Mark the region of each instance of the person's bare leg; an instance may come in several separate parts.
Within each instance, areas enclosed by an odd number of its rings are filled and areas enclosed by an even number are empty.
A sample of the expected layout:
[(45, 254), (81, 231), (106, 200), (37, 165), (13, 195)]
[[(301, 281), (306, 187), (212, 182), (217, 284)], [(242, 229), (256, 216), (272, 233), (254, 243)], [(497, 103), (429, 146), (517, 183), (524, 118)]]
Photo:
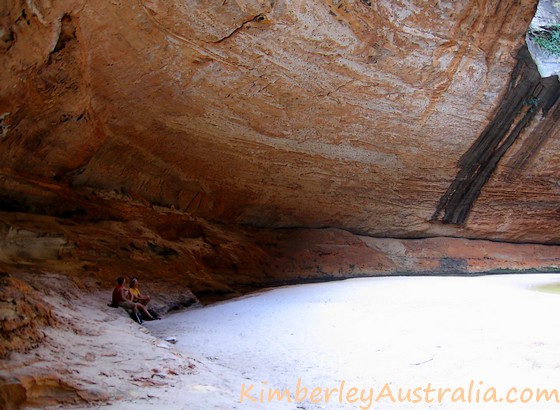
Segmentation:
[(137, 308), (141, 310), (142, 314), (151, 319), (151, 320), (155, 320), (155, 319), (148, 311), (144, 305), (137, 303)]
[(139, 314), (138, 309), (139, 311), (138, 306), (142, 306), (137, 303), (134, 303), (133, 307), (133, 311), (135, 316), (137, 319), (139, 324), (142, 324), (142, 318)]

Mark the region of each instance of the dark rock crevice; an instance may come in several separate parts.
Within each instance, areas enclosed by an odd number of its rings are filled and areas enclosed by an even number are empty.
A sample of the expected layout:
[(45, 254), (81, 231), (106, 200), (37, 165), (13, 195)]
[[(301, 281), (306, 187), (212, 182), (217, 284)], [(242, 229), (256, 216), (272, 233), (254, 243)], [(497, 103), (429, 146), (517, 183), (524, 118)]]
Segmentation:
[(211, 42), (217, 44), (229, 39), (239, 32), (239, 31), (243, 29), (250, 23), (255, 21), (258, 22), (264, 21), (266, 17), (265, 15), (261, 13), (243, 22), (230, 33), (227, 35), (223, 37), (218, 40)]
[(76, 28), (72, 21), (72, 17), (66, 13), (63, 17), (61, 21), (61, 27), (58, 39), (56, 44), (52, 52), (52, 53), (56, 53), (65, 47), (67, 43), (71, 41), (76, 40)]
[(525, 46), (521, 47), (516, 56), (517, 63), (511, 75), (509, 85), (493, 118), (472, 146), (459, 160), (459, 171), (454, 180), (440, 200), (435, 212), (432, 217), (432, 222), (439, 219), (445, 224), (454, 224), (463, 225), (487, 181), (490, 179), (499, 162), (509, 149), (540, 111), (544, 119), (539, 126), (540, 132), (534, 132), (526, 139), (524, 155), (510, 165), (519, 167), (523, 165), (549, 134), (544, 128), (548, 128), (546, 118), (552, 108), (556, 110), (560, 89), (560, 85), (555, 78), (542, 80)]
[(543, 112), (543, 118), (532, 132), (530, 138), (525, 139), (518, 150), (508, 163), (506, 167), (510, 169), (508, 177), (514, 178), (520, 175), (523, 170), (527, 168), (528, 165), (548, 139), (556, 133), (555, 129), (559, 129), (560, 123), (560, 84), (555, 77), (551, 77), (542, 80), (548, 90), (546, 94), (550, 97), (545, 101), (543, 101), (542, 114)]

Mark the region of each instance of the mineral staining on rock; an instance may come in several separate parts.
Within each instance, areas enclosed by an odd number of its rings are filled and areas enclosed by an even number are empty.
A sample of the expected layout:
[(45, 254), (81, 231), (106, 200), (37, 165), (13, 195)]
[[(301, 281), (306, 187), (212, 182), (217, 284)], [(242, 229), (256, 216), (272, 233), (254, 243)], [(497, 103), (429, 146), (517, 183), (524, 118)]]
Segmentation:
[[(1, 187), (3, 202), (32, 212), (65, 213), (83, 206), (54, 203), (59, 187), (119, 191), (157, 205), (175, 208), (204, 218), (261, 227), (338, 227), (373, 236), (425, 236), (452, 235), (506, 240), (557, 241), (557, 219), (546, 215), (538, 201), (525, 201), (524, 187), (530, 186), (547, 196), (558, 192), (547, 176), (558, 172), (554, 162), (556, 125), (547, 127), (548, 142), (537, 146), (543, 162), (526, 168), (505, 185), (499, 163), (487, 177), (501, 189), (476, 188), (476, 195), (470, 194), (470, 219), (461, 218), (461, 230), (434, 222), (433, 216), (472, 144), (485, 128), (493, 127), (501, 106), (516, 105), (508, 92), (527, 25), (534, 14), (535, 2), (440, 2), (435, 8), (420, 2), (317, 1), (305, 3), (290, 1), (163, 2), (155, 1), (107, 2), (106, 7), (94, 7), (86, 2), (68, 2), (47, 8), (38, 3), (4, 6), (2, 13), (5, 45), (1, 109), (3, 137), (0, 149), (5, 160)], [(533, 213), (551, 226), (547, 232), (533, 230)], [(528, 132), (524, 129), (501, 161), (507, 161)], [(491, 202), (503, 202), (504, 195), (511, 199), (502, 211), (494, 212)], [(536, 112), (531, 128), (547, 120)], [(497, 232), (496, 226), (507, 222), (509, 232)], [(520, 216), (513, 222), (507, 216), (512, 212)]]
[[(188, 277), (186, 284), (196, 292), (227, 294), (245, 286), (321, 277), (453, 269), (467, 272), (507, 267), (501, 263), (480, 264), (472, 258), (439, 254), (428, 265), (413, 257), (395, 264), (390, 255), (362, 244), (365, 237), (411, 239), (445, 237), (553, 244), (559, 241), (558, 194), (559, 89), (555, 78), (541, 79), (524, 46), (524, 35), (537, 7), (534, 1), (439, 2), (436, 6), (418, 2), (326, 0), (320, 1), (108, 1), (102, 6), (72, 0), (47, 7), (41, 2), (11, 2), (0, 7), (2, 34), (0, 101), (1, 156), (0, 203), (7, 228), (65, 237), (70, 245), (60, 253), (60, 258), (86, 258), (87, 269), (106, 280), (111, 264), (122, 268), (120, 258), (132, 258), (147, 271)], [(554, 267), (558, 264), (548, 256), (514, 268)], [(200, 236), (186, 238), (168, 226), (198, 226)], [(333, 232), (340, 232), (340, 241), (323, 241)], [(87, 256), (90, 252), (104, 255), (96, 261)], [(104, 228), (111, 239), (102, 240)]]
[(433, 217), (435, 220), (443, 211), (442, 222), (447, 223), (464, 224), (472, 207), (473, 207), (485, 184), (492, 176), (500, 161), (525, 130), (536, 122), (534, 118), (538, 117), (539, 127), (526, 133), (522, 146), (513, 156), (508, 163), (510, 175), (520, 175), (532, 156), (537, 154), (547, 138), (551, 136), (550, 131), (558, 119), (560, 111), (560, 83), (554, 78), (542, 79), (526, 49), (522, 47), (516, 56), (518, 62), (512, 73), (510, 83), (499, 107), (490, 122), (476, 141), (462, 157), (459, 163), (461, 169), (441, 200)]
[[(0, 272), (6, 294), (27, 293), (32, 309), (23, 313), (18, 304), (3, 307), (2, 332), (22, 328), (28, 349), (41, 340), (41, 329), (23, 326), (34, 316), (39, 326), (54, 326), (48, 307), (25, 286), (48, 283), (43, 275), (55, 272), (104, 290), (112, 285), (116, 274), (137, 275), (156, 292), (168, 295), (166, 310), (232, 296), (263, 286), (379, 274), (438, 274), (554, 270), (560, 266), (558, 202), (560, 107), (557, 77), (541, 78), (524, 45), (525, 35), (538, 3), (533, 0), (438, 1), (290, 0), (182, 1), (146, 0), (62, 1), (0, 1)], [(11, 320), (22, 313), (22, 327)], [(1, 353), (15, 350), (10, 341)]]

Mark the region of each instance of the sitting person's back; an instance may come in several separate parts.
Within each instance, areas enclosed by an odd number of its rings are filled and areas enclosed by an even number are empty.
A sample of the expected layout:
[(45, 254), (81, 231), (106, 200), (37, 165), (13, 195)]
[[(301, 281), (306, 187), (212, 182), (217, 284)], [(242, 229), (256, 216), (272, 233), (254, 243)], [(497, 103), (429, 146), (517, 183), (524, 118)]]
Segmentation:
[(120, 303), (123, 302), (127, 301), (126, 294), (127, 290), (124, 288), (125, 278), (120, 276), (117, 280), (117, 285), (114, 289), (112, 293), (112, 305), (115, 306), (120, 306)]

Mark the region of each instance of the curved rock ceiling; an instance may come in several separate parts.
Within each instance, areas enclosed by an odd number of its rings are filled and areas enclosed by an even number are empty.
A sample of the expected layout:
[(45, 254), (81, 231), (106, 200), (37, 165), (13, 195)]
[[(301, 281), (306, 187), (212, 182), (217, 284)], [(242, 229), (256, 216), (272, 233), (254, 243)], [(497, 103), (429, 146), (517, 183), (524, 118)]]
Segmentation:
[[(556, 77), (541, 78), (525, 44), (527, 29), (537, 7), (537, 0), (420, 1), (406, 0), (5, 0), (0, 1), (0, 282), (0, 406), (77, 404), (75, 399), (97, 402), (115, 389), (98, 379), (82, 383), (75, 372), (58, 371), (81, 357), (70, 344), (61, 363), (59, 342), (76, 324), (84, 309), (91, 310), (91, 350), (99, 351), (98, 328), (116, 276), (138, 276), (159, 312), (234, 296), (265, 286), (371, 275), (460, 274), (560, 271), (560, 239), (560, 83)], [(38, 378), (34, 365), (41, 356), (10, 356), (11, 352), (25, 353), (41, 343), (56, 347), (42, 352), (54, 371)], [(68, 324), (70, 308), (77, 322)]]
[(560, 233), (559, 178), (560, 88), (556, 77), (541, 79), (524, 45), (525, 34), (536, 8), (536, 1), (489, 1), (245, 0), (126, 0), (89, 1), (11, 0), (0, 5), (2, 20), (0, 107), (2, 161), (0, 191), (4, 209), (57, 215), (88, 212), (86, 192), (115, 192), (155, 205), (174, 208), (204, 219), (261, 227), (336, 227), (360, 234), (383, 237), (451, 236), (525, 242), (558, 243)]

